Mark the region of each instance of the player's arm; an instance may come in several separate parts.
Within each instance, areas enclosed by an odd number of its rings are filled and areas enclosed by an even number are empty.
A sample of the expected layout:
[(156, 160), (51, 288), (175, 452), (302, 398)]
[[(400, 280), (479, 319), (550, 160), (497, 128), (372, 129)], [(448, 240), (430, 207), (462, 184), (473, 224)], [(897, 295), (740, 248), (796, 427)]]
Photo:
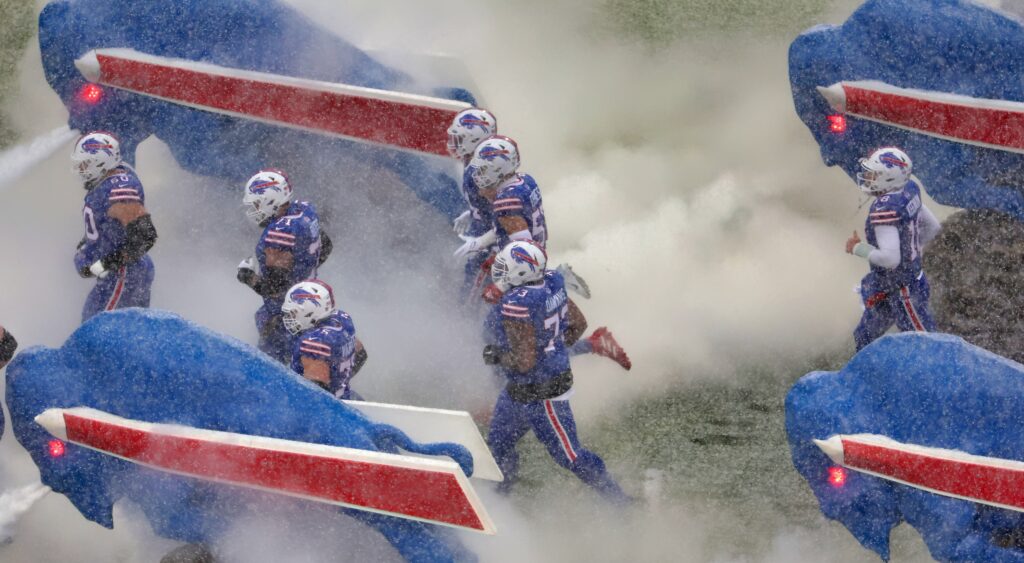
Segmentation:
[(521, 240), (532, 241), (533, 237), (528, 224), (524, 217), (517, 215), (506, 215), (497, 218), (498, 222), (507, 234), (508, 232), (510, 240)]
[(363, 344), (360, 339), (356, 338), (354, 359), (352, 371), (353, 378), (362, 368), (365, 365), (368, 358), (368, 354)]
[(83, 269), (82, 274), (87, 277), (90, 273), (97, 276), (102, 276), (106, 272), (137, 261), (153, 247), (157, 238), (157, 232), (150, 215), (140, 200), (112, 204), (106, 214), (119, 222), (125, 228), (125, 238), (123, 243), (118, 249), (89, 266), (87, 274)]
[(848, 241), (846, 246), (847, 252), (866, 259), (872, 264), (887, 269), (894, 269), (901, 263), (900, 242), (900, 236), (897, 227), (890, 225), (880, 225), (875, 227), (875, 236), (878, 247), (873, 246), (860, 240), (856, 230)]
[(568, 309), (567, 314), (567, 326), (564, 332), (564, 339), (566, 346), (573, 346), (585, 332), (587, 328), (587, 321), (582, 312), (572, 300), (568, 298), (567, 305)]
[(2, 326), (0, 326), (0, 369), (2, 369), (13, 357), (18, 345), (16, 340), (11, 333)]
[(922, 205), (919, 214), (920, 236), (921, 244), (922, 248), (926, 247), (930, 242), (936, 238), (941, 230), (941, 224), (935, 216), (927, 207)]
[(314, 359), (307, 356), (302, 356), (301, 361), (304, 377), (320, 386), (325, 390), (329, 390), (330, 378), (330, 367), (328, 362), (324, 360)]
[(532, 323), (512, 320), (504, 320), (503, 322), (510, 349), (499, 357), (499, 363), (505, 367), (520, 373), (526, 373), (535, 367), (537, 361), (534, 331)]
[(524, 215), (526, 208), (522, 197), (514, 193), (505, 192), (496, 196), (492, 204), (492, 209), (496, 220), (511, 240), (534, 240), (529, 228), (529, 224)]
[(239, 266), (237, 277), (239, 281), (249, 286), (258, 294), (264, 297), (273, 297), (287, 290), (290, 285), (291, 273), (295, 258), (290, 250), (268, 247), (265, 251), (265, 257), (266, 271), (261, 275), (257, 275), (255, 271), (255, 260), (251, 258), (244, 260)]
[(327, 260), (333, 249), (333, 243), (329, 236), (322, 229), (320, 232), (320, 247), (317, 267), (321, 266)]

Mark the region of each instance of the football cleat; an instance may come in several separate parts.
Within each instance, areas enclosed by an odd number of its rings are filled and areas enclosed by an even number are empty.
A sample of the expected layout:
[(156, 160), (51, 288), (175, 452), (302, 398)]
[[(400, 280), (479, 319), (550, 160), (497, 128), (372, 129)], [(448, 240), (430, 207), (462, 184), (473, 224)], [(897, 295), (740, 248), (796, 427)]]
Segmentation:
[(630, 370), (632, 365), (631, 361), (625, 351), (618, 343), (611, 332), (605, 327), (598, 327), (591, 335), (588, 339), (591, 343), (593, 348), (593, 352), (597, 355), (609, 358), (616, 362), (625, 370)]

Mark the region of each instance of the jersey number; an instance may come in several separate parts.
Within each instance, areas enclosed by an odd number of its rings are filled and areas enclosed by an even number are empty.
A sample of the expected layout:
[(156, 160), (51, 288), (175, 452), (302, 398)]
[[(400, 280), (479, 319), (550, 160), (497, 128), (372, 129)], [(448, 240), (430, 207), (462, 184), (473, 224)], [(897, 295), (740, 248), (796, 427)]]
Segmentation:
[(87, 240), (94, 241), (100, 237), (95, 223), (94, 212), (90, 207), (87, 206), (83, 208), (83, 214), (85, 225), (85, 233)]
[(554, 314), (546, 318), (544, 324), (545, 330), (549, 330), (552, 331), (552, 336), (544, 350), (544, 352), (551, 352), (555, 350), (555, 340), (560, 337), (562, 328), (561, 321), (567, 310), (567, 306), (562, 306), (564, 307)]

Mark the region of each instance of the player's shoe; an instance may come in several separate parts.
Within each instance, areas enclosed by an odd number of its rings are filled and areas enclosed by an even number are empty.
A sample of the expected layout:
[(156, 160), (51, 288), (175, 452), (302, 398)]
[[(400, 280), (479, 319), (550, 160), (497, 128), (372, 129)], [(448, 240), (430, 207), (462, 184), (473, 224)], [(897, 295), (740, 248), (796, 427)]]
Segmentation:
[(592, 345), (594, 353), (600, 356), (607, 357), (618, 363), (621, 367), (627, 371), (631, 369), (631, 361), (625, 351), (618, 343), (611, 332), (605, 327), (599, 327), (588, 338)]
[(555, 270), (562, 275), (565, 284), (567, 288), (586, 299), (591, 298), (591, 293), (589, 287), (583, 278), (577, 275), (569, 264), (565, 263), (559, 265)]

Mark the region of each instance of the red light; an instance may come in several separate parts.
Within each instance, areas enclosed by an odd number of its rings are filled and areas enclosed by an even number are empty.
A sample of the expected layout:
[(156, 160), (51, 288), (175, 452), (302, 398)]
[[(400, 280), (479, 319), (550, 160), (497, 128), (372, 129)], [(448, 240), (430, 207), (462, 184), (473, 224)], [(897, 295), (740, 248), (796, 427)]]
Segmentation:
[(845, 468), (837, 466), (833, 466), (828, 469), (828, 481), (833, 487), (838, 488), (843, 487), (845, 484), (847, 476), (847, 472)]
[(48, 451), (50, 456), (55, 458), (60, 457), (64, 455), (66, 450), (64, 442), (60, 440), (55, 439), (48, 442)]
[(101, 98), (104, 90), (97, 84), (88, 83), (82, 87), (78, 95), (79, 99), (89, 104), (96, 104)]
[(840, 114), (835, 114), (827, 116), (829, 123), (829, 130), (834, 133), (841, 133), (845, 132), (847, 125), (845, 116)]

